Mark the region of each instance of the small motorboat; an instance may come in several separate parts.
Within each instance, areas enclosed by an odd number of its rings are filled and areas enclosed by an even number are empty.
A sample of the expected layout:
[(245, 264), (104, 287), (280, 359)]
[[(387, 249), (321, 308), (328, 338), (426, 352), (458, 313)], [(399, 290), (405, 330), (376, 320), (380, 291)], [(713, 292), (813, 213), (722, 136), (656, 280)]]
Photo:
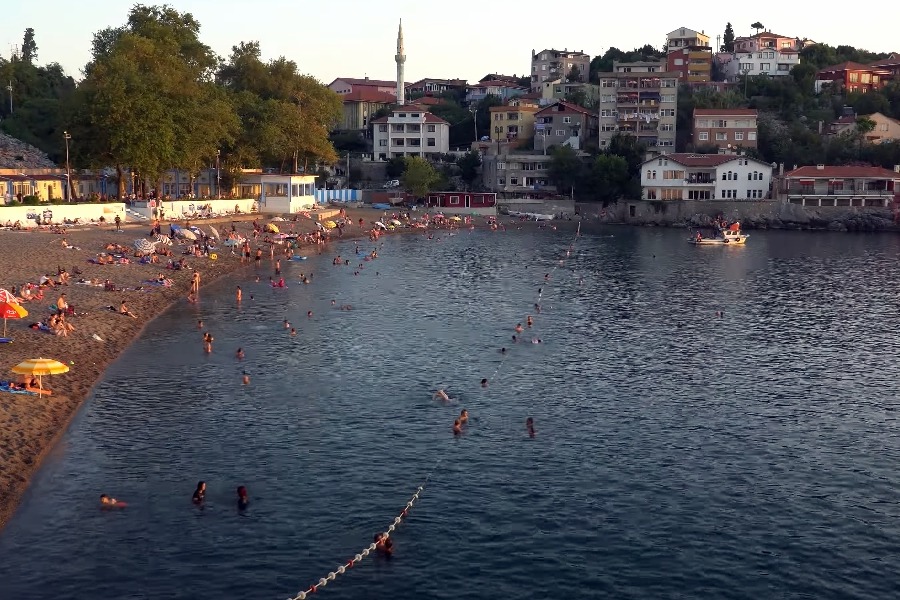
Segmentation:
[(724, 227), (718, 226), (713, 237), (704, 237), (700, 231), (686, 240), (693, 245), (741, 245), (745, 244), (749, 235), (745, 233), (741, 230), (739, 221)]

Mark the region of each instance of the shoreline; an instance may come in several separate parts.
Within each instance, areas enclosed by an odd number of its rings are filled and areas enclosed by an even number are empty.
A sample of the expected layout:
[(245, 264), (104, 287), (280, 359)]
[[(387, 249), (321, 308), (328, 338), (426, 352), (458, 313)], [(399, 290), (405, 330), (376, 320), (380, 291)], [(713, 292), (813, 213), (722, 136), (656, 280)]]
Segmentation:
[[(57, 447), (84, 404), (104, 377), (108, 368), (164, 313), (185, 299), (193, 271), (201, 272), (201, 290), (225, 277), (254, 267), (254, 263), (240, 263), (240, 255), (221, 250), (218, 260), (188, 256), (188, 269), (178, 271), (166, 270), (164, 264), (98, 265), (87, 263), (87, 257), (99, 253), (107, 241), (130, 247), (136, 238), (145, 236), (150, 223), (128, 223), (117, 233), (112, 225), (67, 231), (65, 235), (40, 232), (0, 231), (0, 243), (6, 252), (0, 253), (0, 288), (9, 289), (29, 281), (37, 282), (42, 274), (53, 275), (57, 264), (67, 269), (71, 263), (83, 270), (83, 275), (73, 275), (70, 284), (45, 291), (43, 299), (22, 303), (30, 313), (25, 319), (7, 322), (8, 335), (14, 342), (0, 345), (0, 354), (6, 370), (25, 359), (38, 357), (53, 358), (70, 365), (69, 374), (47, 377), (47, 387), (54, 389), (50, 397), (0, 392), (0, 534), (17, 510), (33, 478), (49, 454)], [(68, 336), (57, 336), (27, 328), (27, 324), (45, 318), (60, 292), (64, 292), (78, 315), (70, 319), (76, 330)], [(367, 238), (371, 221), (380, 214), (364, 208), (346, 210), (353, 224), (362, 217), (367, 225), (363, 229), (355, 224), (346, 228), (343, 236), (333, 238), (324, 246), (302, 243), (293, 252), (306, 256), (322, 254), (336, 242)], [(73, 283), (82, 277), (112, 280), (118, 286), (145, 288), (111, 292), (101, 287), (85, 286)], [(252, 232), (252, 221), (262, 215), (248, 215), (234, 221), (240, 234), (247, 236)], [(132, 319), (107, 309), (122, 299), (141, 318)], [(148, 287), (145, 282), (159, 272), (172, 279), (171, 287)], [(295, 223), (297, 233), (308, 233), (315, 230), (314, 220), (304, 219)], [(222, 220), (195, 222), (199, 226), (221, 224)], [(417, 229), (401, 229), (388, 235), (421, 231)], [(78, 249), (65, 249), (61, 243), (64, 239)], [(265, 254), (263, 266), (271, 270), (271, 260)], [(8, 373), (0, 373), (0, 380), (13, 379)], [(174, 258), (180, 258), (177, 246), (173, 246)], [(103, 341), (97, 341), (91, 336), (101, 334)], [(16, 259), (27, 257), (27, 264)]]

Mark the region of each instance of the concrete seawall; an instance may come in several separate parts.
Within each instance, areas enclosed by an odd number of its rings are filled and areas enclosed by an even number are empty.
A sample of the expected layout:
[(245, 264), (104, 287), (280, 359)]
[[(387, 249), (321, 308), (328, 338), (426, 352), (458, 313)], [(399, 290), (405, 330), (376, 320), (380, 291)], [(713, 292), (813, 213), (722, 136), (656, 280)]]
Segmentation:
[(891, 210), (887, 208), (859, 207), (806, 207), (769, 200), (749, 201), (727, 201), (713, 200), (701, 201), (687, 200), (669, 201), (624, 200), (605, 208), (598, 204), (582, 203), (577, 204), (578, 212), (587, 219), (596, 219), (603, 223), (677, 227), (698, 227), (709, 226), (719, 215), (729, 220), (739, 220), (745, 229), (777, 229), (855, 231), (900, 231)]

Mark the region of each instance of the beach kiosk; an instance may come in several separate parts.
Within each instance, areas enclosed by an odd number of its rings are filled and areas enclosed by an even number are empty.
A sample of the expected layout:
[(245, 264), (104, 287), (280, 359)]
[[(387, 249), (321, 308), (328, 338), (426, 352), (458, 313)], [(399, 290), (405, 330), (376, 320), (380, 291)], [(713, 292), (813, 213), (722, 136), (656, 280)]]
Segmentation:
[(305, 175), (247, 174), (242, 178), (241, 187), (252, 187), (257, 194), (260, 212), (266, 214), (284, 214), (295, 213), (311, 209), (315, 203), (315, 183), (316, 175)]

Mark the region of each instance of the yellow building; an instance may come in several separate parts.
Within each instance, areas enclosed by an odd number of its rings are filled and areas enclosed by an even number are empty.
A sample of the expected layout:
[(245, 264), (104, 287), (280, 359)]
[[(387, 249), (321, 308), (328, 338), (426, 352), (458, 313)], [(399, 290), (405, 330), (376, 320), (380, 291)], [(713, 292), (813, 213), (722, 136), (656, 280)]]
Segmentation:
[(490, 138), (492, 142), (508, 142), (514, 145), (520, 145), (534, 136), (534, 114), (541, 108), (535, 104), (514, 101), (509, 105), (490, 107), (491, 123)]
[(14, 200), (19, 201), (26, 197), (37, 196), (40, 201), (59, 200), (64, 199), (66, 178), (64, 169), (0, 169), (0, 203), (8, 203)]

